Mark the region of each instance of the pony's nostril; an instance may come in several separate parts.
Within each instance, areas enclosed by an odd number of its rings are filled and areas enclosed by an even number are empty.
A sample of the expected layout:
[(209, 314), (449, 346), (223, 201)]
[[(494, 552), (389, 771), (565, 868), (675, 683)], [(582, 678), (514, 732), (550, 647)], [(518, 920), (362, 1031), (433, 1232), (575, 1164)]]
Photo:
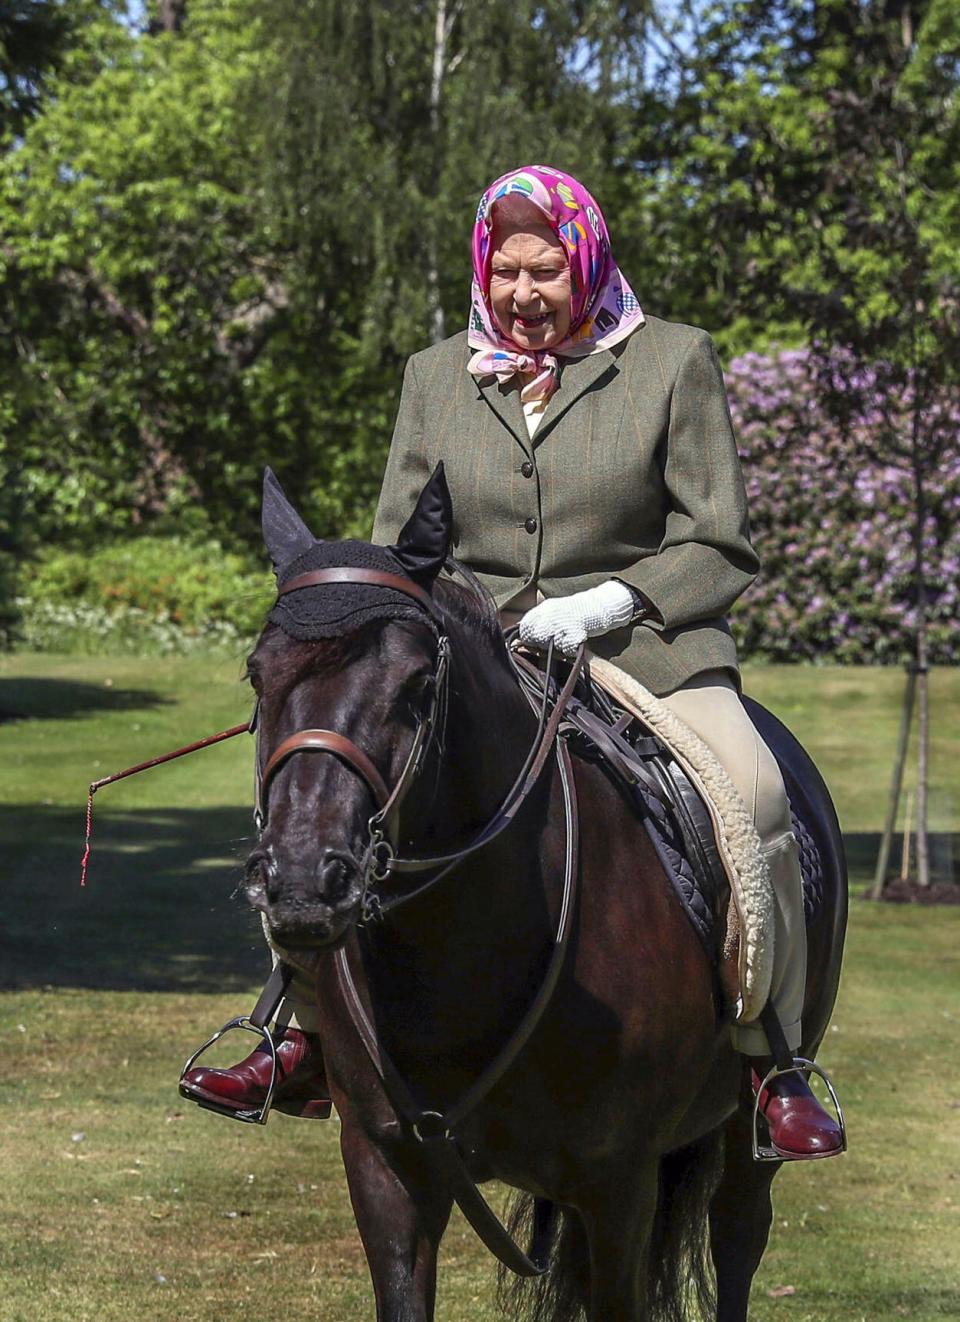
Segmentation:
[(334, 906), (346, 899), (358, 874), (358, 870), (353, 860), (344, 854), (332, 853), (324, 861), (319, 872), (320, 892), (327, 904)]
[(247, 900), (254, 907), (270, 915), (271, 924), (285, 928), (309, 925), (321, 915), (352, 905), (359, 893), (360, 868), (350, 851), (324, 850), (316, 862), (307, 867), (301, 859), (271, 847), (256, 850), (247, 858), (244, 888)]
[(271, 891), (276, 889), (276, 870), (272, 865), (270, 857), (266, 851), (256, 851), (248, 857), (245, 867), (245, 887), (248, 893), (256, 892), (265, 893), (268, 899), (272, 898)]

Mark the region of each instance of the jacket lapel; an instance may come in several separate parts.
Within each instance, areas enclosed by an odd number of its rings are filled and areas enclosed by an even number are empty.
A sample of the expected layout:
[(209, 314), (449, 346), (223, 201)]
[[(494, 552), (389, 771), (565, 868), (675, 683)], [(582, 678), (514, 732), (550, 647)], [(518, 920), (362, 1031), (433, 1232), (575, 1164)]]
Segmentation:
[(534, 446), (538, 446), (574, 403), (608, 372), (617, 373), (616, 354), (605, 349), (583, 358), (566, 360), (563, 365), (558, 388), (548, 403), (533, 439)]
[(482, 379), (478, 384), (478, 389), (481, 396), (528, 456), (531, 452), (527, 428), (518, 391), (513, 384), (504, 391), (495, 377)]

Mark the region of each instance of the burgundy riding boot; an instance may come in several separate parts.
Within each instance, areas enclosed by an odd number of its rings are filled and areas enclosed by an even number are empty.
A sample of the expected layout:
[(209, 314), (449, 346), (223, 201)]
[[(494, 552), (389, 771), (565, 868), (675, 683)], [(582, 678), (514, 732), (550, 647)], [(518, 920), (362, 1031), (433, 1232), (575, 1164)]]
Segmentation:
[[(326, 1119), (330, 1116), (331, 1106), (318, 1036), (288, 1027), (276, 1032), (277, 1079), (272, 1108), (287, 1114), (307, 1118)], [(271, 1077), (271, 1057), (268, 1048), (263, 1044), (244, 1060), (226, 1070), (197, 1066), (184, 1075), (180, 1084), (181, 1095), (222, 1110), (243, 1111), (257, 1110), (265, 1103)]]
[[(843, 1136), (839, 1125), (823, 1108), (811, 1090), (805, 1077), (799, 1073), (790, 1073), (774, 1077), (767, 1087), (760, 1090), (760, 1112), (766, 1121), (772, 1149), (785, 1160), (809, 1160), (839, 1155), (843, 1150)], [(756, 1061), (752, 1072), (752, 1088), (755, 1097), (772, 1062)]]

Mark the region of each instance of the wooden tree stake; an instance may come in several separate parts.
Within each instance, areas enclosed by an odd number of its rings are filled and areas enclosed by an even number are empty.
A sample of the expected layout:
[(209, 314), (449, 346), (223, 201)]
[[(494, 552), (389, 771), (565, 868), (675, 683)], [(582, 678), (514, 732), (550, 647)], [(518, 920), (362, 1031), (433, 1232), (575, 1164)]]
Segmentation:
[(901, 721), (886, 821), (881, 841), (873, 883), (870, 894), (872, 899), (881, 899), (887, 871), (901, 792), (914, 706), (917, 680), (916, 667), (911, 664), (908, 668), (901, 717)]

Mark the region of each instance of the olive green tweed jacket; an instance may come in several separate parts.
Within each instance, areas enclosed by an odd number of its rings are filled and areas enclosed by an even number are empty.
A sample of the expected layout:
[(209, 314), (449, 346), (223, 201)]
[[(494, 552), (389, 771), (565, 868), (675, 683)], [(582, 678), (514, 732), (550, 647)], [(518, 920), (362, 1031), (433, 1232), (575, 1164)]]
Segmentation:
[(443, 460), (454, 504), (454, 555), (476, 572), (501, 606), (530, 584), (549, 597), (578, 592), (615, 577), (639, 589), (656, 608), (661, 619), (625, 627), (590, 641), (592, 651), (613, 661), (657, 694), (668, 693), (702, 671), (723, 668), (738, 681), (736, 650), (724, 616), (755, 575), (759, 564), (749, 539), (745, 493), (720, 366), (710, 335), (696, 328), (652, 317), (622, 345), (563, 365), (560, 383), (530, 441), (516, 385), (501, 387), (493, 376), (479, 381), (465, 370), (470, 355), (465, 332), (410, 357), (373, 532), (377, 544), (395, 541), (436, 461)]

